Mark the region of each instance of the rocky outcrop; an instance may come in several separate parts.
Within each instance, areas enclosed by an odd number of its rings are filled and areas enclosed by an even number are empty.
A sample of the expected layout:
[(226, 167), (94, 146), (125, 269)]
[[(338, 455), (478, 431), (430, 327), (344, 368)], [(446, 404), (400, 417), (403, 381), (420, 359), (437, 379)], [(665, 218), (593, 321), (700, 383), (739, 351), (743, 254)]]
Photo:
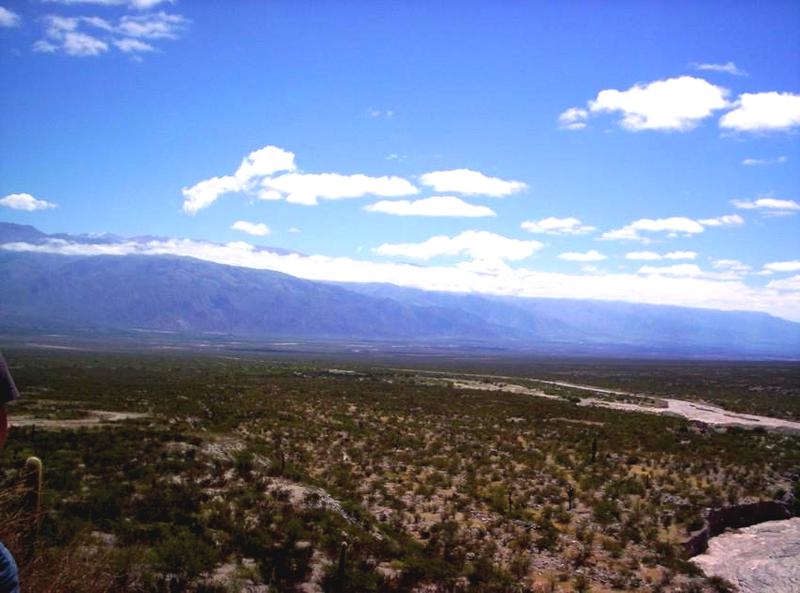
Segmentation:
[(707, 510), (705, 514), (704, 526), (700, 529), (691, 533), (689, 537), (684, 542), (684, 551), (689, 558), (707, 551), (709, 539), (718, 535), (730, 528), (734, 529), (746, 527), (764, 522), (791, 518), (793, 514), (791, 506), (783, 501), (757, 501), (759, 502), (748, 503)]
[(729, 581), (739, 593), (798, 593), (800, 589), (800, 516), (789, 520), (771, 521), (724, 533), (710, 540), (708, 552), (692, 558), (692, 562), (698, 566), (708, 577), (717, 576)]

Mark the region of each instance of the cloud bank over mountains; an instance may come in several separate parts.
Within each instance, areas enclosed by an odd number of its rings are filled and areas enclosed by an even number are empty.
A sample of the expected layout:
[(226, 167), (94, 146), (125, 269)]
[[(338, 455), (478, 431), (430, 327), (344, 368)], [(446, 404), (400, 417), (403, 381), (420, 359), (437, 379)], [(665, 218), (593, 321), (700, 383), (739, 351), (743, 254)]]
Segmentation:
[[(521, 241), (482, 231), (469, 231), (455, 236), (437, 236), (416, 244), (385, 244), (374, 248), (379, 255), (426, 260), (440, 258), (434, 265), (422, 266), (414, 264), (281, 252), (240, 241), (224, 244), (185, 239), (172, 239), (93, 241), (77, 238), (50, 238), (40, 241), (11, 241), (0, 244), (0, 250), (12, 252), (46, 253), (79, 256), (103, 255), (126, 256), (131, 255), (191, 257), (212, 262), (249, 268), (274, 270), (310, 280), (386, 283), (437, 291), (502, 295), (592, 299), (685, 306), (725, 310), (745, 310), (766, 312), (791, 320), (800, 321), (800, 261), (792, 260), (767, 263), (764, 272), (783, 275), (760, 286), (747, 285), (742, 278), (749, 268), (734, 260), (717, 260), (713, 270), (705, 270), (699, 264), (646, 265), (633, 272), (605, 271), (601, 273), (575, 274), (545, 271), (522, 265), (512, 267), (508, 262), (521, 262), (544, 247), (538, 241)], [(579, 262), (602, 261), (606, 256), (591, 250), (587, 252), (566, 252), (563, 259)], [(659, 260), (659, 253), (631, 252), (631, 259)], [(662, 259), (694, 259), (694, 253), (669, 252)]]

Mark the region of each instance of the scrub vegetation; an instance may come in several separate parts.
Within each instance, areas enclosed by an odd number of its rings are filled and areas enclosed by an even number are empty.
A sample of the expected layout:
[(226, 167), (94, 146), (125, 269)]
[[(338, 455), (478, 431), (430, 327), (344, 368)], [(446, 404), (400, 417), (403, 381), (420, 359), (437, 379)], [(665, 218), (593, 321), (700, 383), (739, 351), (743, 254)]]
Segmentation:
[[(681, 543), (701, 522), (702, 509), (751, 500), (773, 499), (795, 489), (800, 462), (800, 436), (755, 430), (712, 430), (672, 417), (578, 406), (567, 396), (549, 400), (524, 394), (461, 388), (411, 372), (378, 367), (330, 368), (330, 364), (179, 354), (18, 351), (5, 353), (24, 397), (10, 410), (15, 427), (0, 460), (1, 536), (21, 559), (23, 577), (40, 592), (93, 591), (290, 591), (321, 592), (404, 591), (434, 592), (575, 591), (723, 591), (726, 583), (705, 578), (686, 560)], [(26, 458), (35, 455), (44, 462), (44, 499), (39, 536), (32, 545), (22, 483)], [(657, 368), (649, 377), (644, 366), (616, 381), (608, 369), (603, 384), (624, 389), (648, 380), (657, 383), (650, 392), (666, 392), (683, 384)], [(710, 394), (721, 394), (727, 374), (710, 371)], [(786, 371), (763, 365), (761, 383)], [(540, 376), (566, 380), (568, 369)], [(735, 388), (740, 407), (747, 407), (743, 390)], [(700, 391), (701, 375), (691, 379)]]

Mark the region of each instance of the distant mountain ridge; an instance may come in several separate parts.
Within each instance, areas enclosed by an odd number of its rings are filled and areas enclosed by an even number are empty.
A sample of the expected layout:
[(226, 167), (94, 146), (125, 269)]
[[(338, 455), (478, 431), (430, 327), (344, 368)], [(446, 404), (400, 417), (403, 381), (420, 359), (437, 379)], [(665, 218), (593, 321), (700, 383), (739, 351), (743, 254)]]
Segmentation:
[[(273, 271), (227, 266), (197, 259), (166, 256), (69, 256), (0, 249), (0, 327), (7, 329), (43, 328), (142, 329), (191, 333), (220, 332), (231, 336), (393, 340), (545, 353), (680, 357), (800, 358), (800, 325), (764, 314), (590, 300), (504, 297), (433, 292), (391, 285), (314, 282)], [(137, 241), (108, 235), (75, 236), (46, 234), (28, 226), (0, 223), (0, 244), (23, 242), (40, 244), (52, 239), (102, 242)]]

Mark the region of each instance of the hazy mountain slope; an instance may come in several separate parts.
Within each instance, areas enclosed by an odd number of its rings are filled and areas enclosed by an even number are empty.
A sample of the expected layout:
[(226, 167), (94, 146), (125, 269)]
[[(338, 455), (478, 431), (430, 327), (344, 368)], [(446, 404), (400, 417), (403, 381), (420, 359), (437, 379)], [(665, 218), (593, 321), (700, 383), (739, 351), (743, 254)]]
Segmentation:
[(0, 320), (7, 325), (49, 325), (107, 328), (140, 328), (197, 332), (223, 332), (241, 335), (284, 335), (318, 337), (433, 338), (480, 338), (496, 336), (494, 329), (476, 317), (440, 308), (405, 305), (389, 299), (364, 296), (341, 288), (303, 280), (275, 272), (232, 267), (186, 258), (139, 256), (66, 257), (57, 255), (14, 253), (0, 253), (0, 274), (5, 280), (0, 286)]
[[(384, 284), (328, 283), (308, 281), (274, 271), (232, 267), (195, 259), (164, 256), (67, 256), (0, 250), (0, 325), (8, 327), (127, 329), (138, 328), (188, 332), (221, 332), (233, 335), (267, 337), (390, 339), (425, 342), (437, 341), (457, 345), (507, 348), (541, 353), (613, 355), (763, 357), (800, 358), (800, 325), (763, 314), (591, 300), (506, 297), (433, 292)], [(69, 235), (47, 235), (30, 226), (0, 223), (0, 244), (21, 241), (39, 244), (53, 238), (77, 240)], [(107, 235), (80, 236), (81, 241), (99, 242), (136, 241)]]
[(508, 297), (431, 292), (383, 284), (364, 284), (343, 283), (338, 284), (363, 294), (393, 299), (409, 304), (436, 306), (469, 313), (496, 325), (504, 326), (511, 332), (524, 334), (549, 343), (570, 343), (584, 347), (615, 345), (619, 347), (637, 347), (682, 355), (701, 354), (757, 353), (783, 355), (800, 358), (800, 324), (792, 323), (763, 313), (704, 309), (594, 300)]

